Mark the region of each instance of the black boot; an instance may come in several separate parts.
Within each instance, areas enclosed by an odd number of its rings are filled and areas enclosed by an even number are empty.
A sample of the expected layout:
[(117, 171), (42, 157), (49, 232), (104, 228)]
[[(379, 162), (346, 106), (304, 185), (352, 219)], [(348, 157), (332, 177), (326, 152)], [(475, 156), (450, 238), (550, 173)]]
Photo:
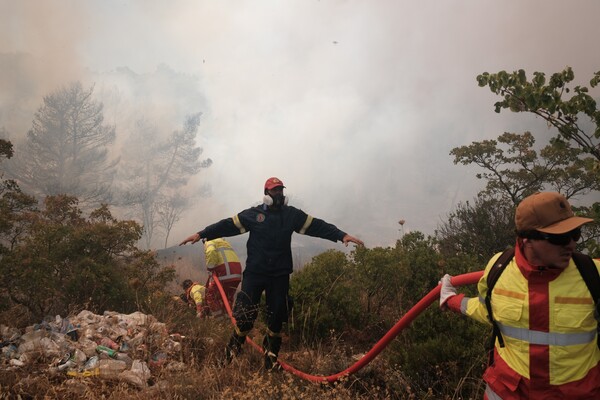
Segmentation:
[(277, 362), (278, 355), (281, 345), (282, 341), (281, 337), (265, 335), (263, 342), (264, 353), (265, 357), (265, 369), (268, 371), (274, 370), (280, 368), (280, 366)]
[(231, 337), (230, 340), (225, 349), (225, 356), (223, 362), (223, 366), (227, 365), (231, 362), (234, 357), (241, 353), (242, 348), (242, 344), (245, 342), (246, 336), (241, 336), (234, 332)]

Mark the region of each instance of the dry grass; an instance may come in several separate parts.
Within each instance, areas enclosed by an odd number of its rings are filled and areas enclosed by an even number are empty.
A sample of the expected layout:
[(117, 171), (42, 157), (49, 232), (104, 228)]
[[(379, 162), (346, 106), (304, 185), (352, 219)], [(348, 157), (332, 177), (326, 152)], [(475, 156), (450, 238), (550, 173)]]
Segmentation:
[[(222, 354), (223, 346), (230, 333), (230, 327), (227, 321), (200, 321), (192, 319), (181, 356), (188, 368), (183, 372), (170, 371), (166, 368), (155, 370), (147, 388), (142, 389), (130, 383), (96, 377), (70, 378), (63, 372), (49, 373), (47, 360), (39, 358), (35, 364), (23, 369), (10, 370), (0, 367), (0, 399), (120, 399), (238, 399), (242, 400), (279, 399), (405, 399), (415, 398), (406, 387), (401, 391), (389, 385), (393, 379), (395, 387), (402, 380), (400, 371), (389, 370), (382, 361), (377, 360), (358, 373), (332, 384), (315, 384), (284, 371), (269, 372), (264, 370), (262, 355), (246, 344), (244, 350), (231, 364), (223, 368), (219, 367), (217, 361)], [(287, 362), (304, 371), (325, 376), (343, 370), (354, 362), (346, 347), (334, 343), (329, 347), (323, 345), (317, 349), (300, 349), (291, 351), (285, 341), (281, 355)], [(260, 342), (261, 336), (257, 334), (255, 341)]]
[[(246, 344), (242, 353), (224, 368), (217, 366), (232, 329), (228, 319), (214, 320), (197, 320), (191, 310), (170, 304), (156, 307), (152, 315), (167, 324), (170, 333), (179, 333), (186, 336), (180, 353), (172, 356), (172, 360), (185, 362), (185, 371), (170, 371), (168, 367), (152, 370), (152, 377), (144, 389), (127, 382), (96, 377), (71, 378), (63, 372), (49, 373), (49, 361), (40, 357), (35, 364), (19, 369), (9, 370), (5, 360), (0, 367), (0, 399), (116, 399), (120, 400), (137, 399), (222, 399), (256, 400), (267, 399), (390, 399), (440, 399), (431, 393), (416, 392), (402, 370), (388, 364), (385, 358), (381, 355), (357, 373), (332, 384), (319, 384), (307, 381), (285, 371), (268, 372), (264, 370), (262, 355)], [(359, 342), (332, 333), (329, 339), (319, 345), (310, 347), (284, 339), (281, 356), (284, 361), (300, 370), (314, 375), (327, 376), (345, 370), (370, 348)], [(259, 319), (252, 334), (255, 343), (261, 343), (264, 328)]]
[[(154, 371), (153, 377), (148, 388), (142, 389), (128, 383), (103, 379), (97, 377), (71, 378), (62, 373), (49, 375), (46, 366), (41, 364), (25, 370), (0, 371), (0, 398), (41, 398), (64, 399), (75, 398), (98, 399), (214, 399), (316, 399), (391, 399), (410, 398), (391, 393), (386, 389), (370, 384), (359, 376), (353, 376), (330, 385), (310, 383), (284, 371), (268, 372), (263, 369), (261, 355), (247, 347), (246, 352), (234, 360), (229, 366), (222, 368), (216, 367), (216, 352), (204, 358), (201, 366), (194, 362), (184, 372)], [(325, 359), (319, 359), (319, 366), (328, 369), (334, 369), (333, 365)]]
[[(214, 347), (206, 348), (201, 356), (190, 356), (187, 371), (173, 372), (166, 370), (155, 370), (147, 388), (141, 389), (129, 383), (95, 377), (79, 378), (70, 378), (62, 373), (47, 375), (47, 365), (40, 365), (26, 370), (12, 371), (0, 370), (0, 398), (41, 399), (145, 399), (235, 399), (243, 400), (302, 399), (338, 399), (343, 400), (366, 399), (435, 399), (432, 393), (420, 394), (413, 392), (410, 383), (401, 370), (389, 367), (383, 360), (377, 359), (358, 373), (331, 384), (319, 384), (307, 381), (285, 371), (268, 372), (262, 367), (262, 355), (245, 345), (243, 353), (225, 368), (218, 367), (216, 361), (223, 348), (215, 343)], [(289, 353), (283, 349), (282, 356), (287, 362), (304, 371), (324, 376), (344, 370), (353, 362), (346, 354), (335, 352), (324, 353), (311, 350), (301, 350)]]

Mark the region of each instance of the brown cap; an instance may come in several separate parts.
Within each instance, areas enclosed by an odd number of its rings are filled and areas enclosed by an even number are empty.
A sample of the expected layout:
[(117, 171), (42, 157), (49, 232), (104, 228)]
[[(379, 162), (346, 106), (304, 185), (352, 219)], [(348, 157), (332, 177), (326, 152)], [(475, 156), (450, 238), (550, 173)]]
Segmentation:
[(577, 228), (586, 223), (593, 222), (593, 219), (580, 217), (575, 216), (567, 199), (562, 195), (556, 192), (538, 192), (522, 200), (516, 209), (515, 218), (516, 227), (517, 231), (528, 231), (535, 230), (546, 233), (555, 234), (560, 234), (565, 233)]

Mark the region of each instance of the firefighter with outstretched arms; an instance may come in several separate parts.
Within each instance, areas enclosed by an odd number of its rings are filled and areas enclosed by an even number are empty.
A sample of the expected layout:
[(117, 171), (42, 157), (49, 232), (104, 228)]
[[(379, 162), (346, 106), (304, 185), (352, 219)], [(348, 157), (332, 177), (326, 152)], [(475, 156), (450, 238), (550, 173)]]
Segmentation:
[(247, 259), (243, 275), (241, 291), (237, 295), (233, 311), (236, 322), (235, 330), (225, 350), (225, 363), (229, 363), (234, 356), (240, 352), (242, 346), (258, 315), (258, 308), (262, 293), (266, 295), (267, 319), (267, 332), (264, 338), (263, 345), (265, 352), (265, 368), (269, 370), (275, 367), (281, 343), (281, 329), (288, 316), (288, 302), (289, 278), (294, 269), (291, 250), (291, 237), (294, 232), (333, 241), (363, 245), (362, 241), (342, 231), (335, 226), (320, 219), (312, 217), (301, 210), (287, 204), (287, 199), (284, 195), (284, 183), (275, 176), (265, 181), (263, 204), (244, 210), (230, 218), (223, 219), (188, 237), (179, 244), (195, 243), (202, 239), (211, 240), (216, 238), (233, 236), (250, 232), (247, 244)]

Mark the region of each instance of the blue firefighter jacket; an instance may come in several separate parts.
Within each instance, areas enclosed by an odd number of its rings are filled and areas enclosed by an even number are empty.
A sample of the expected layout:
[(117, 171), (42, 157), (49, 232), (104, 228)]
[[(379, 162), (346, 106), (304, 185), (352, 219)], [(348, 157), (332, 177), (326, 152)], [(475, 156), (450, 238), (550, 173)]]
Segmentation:
[(199, 232), (201, 238), (211, 240), (216, 238), (233, 236), (249, 232), (249, 237), (247, 243), (247, 258), (245, 270), (254, 273), (271, 276), (278, 276), (293, 273), (293, 266), (291, 247), (291, 239), (293, 232), (335, 241), (341, 241), (346, 234), (335, 226), (320, 219), (314, 218), (303, 211), (291, 206), (283, 206), (279, 209), (271, 209), (264, 205), (260, 205), (245, 210), (229, 218), (224, 219), (207, 227)]

